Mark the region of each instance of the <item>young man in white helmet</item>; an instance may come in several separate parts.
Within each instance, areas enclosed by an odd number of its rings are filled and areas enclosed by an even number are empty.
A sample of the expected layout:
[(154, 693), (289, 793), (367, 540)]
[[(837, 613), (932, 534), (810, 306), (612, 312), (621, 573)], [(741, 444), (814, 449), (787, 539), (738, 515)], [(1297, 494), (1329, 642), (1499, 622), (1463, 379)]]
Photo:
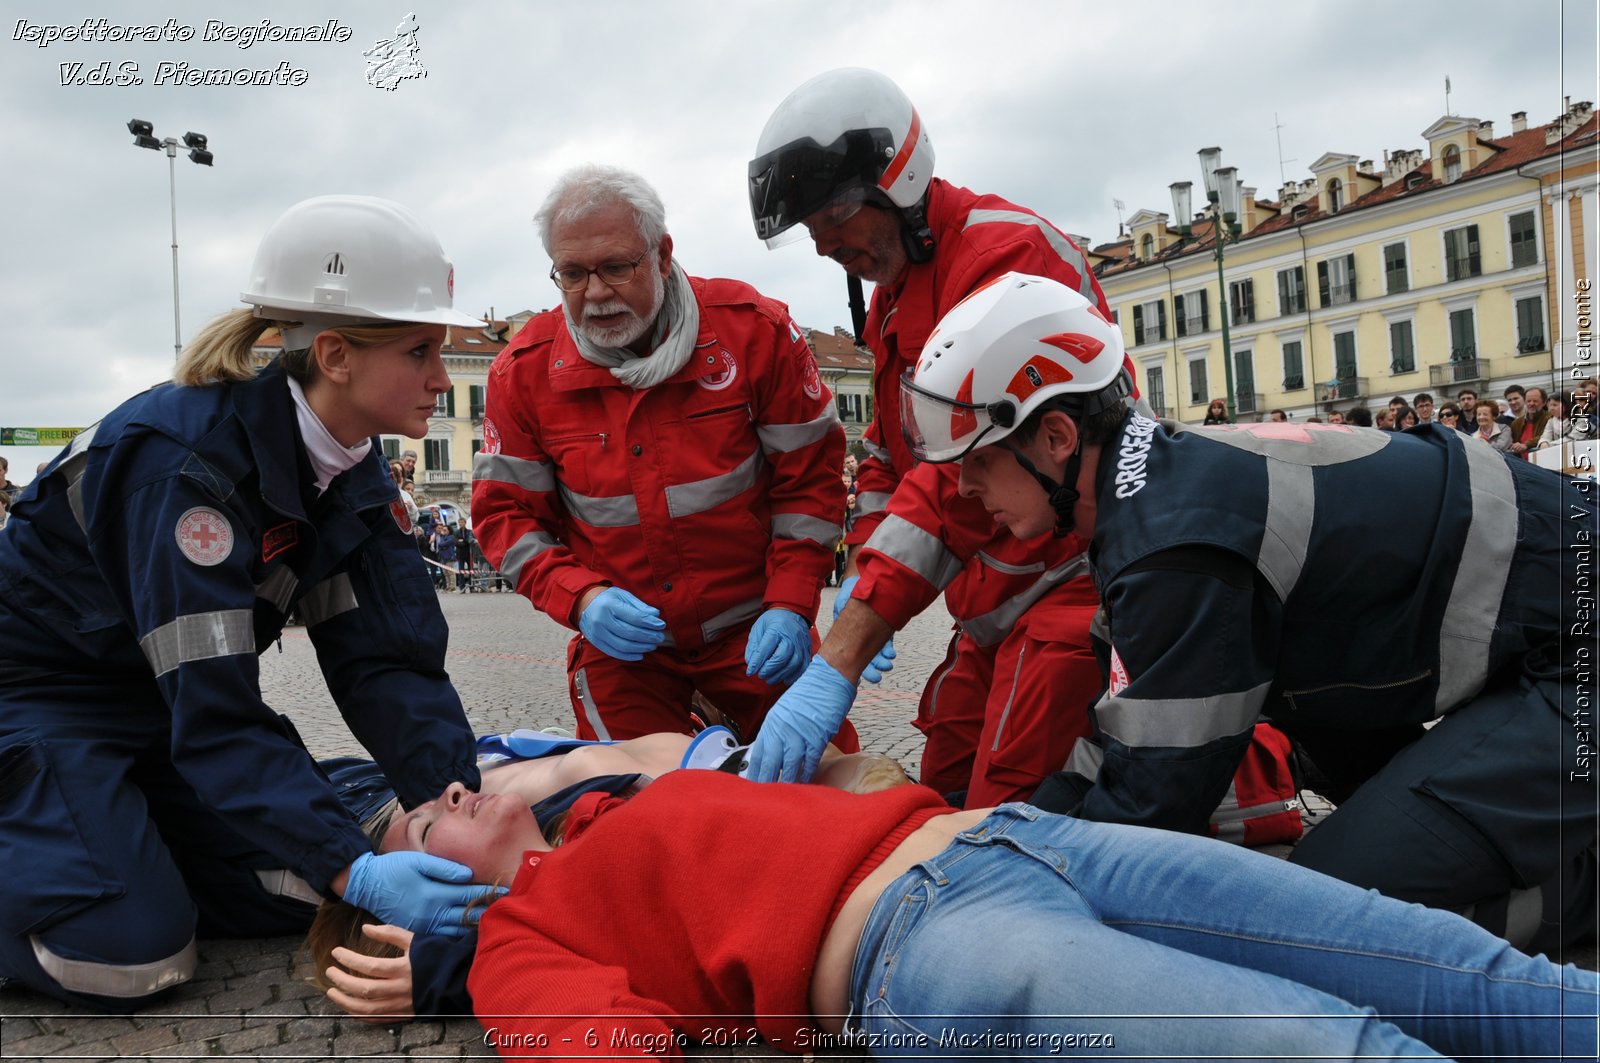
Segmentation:
[[(441, 859), (379, 856), (284, 719), (262, 701), (257, 660), (297, 610), (314, 645), (330, 693), (354, 733), (413, 807), (453, 780), (477, 787), (473, 738), (444, 666), (447, 631), (375, 435), (423, 436), (437, 396), (451, 386), (439, 352), (448, 327), (482, 324), (452, 308), (452, 267), (431, 231), (400, 204), (367, 196), (324, 196), (293, 205), (261, 239), (242, 308), (211, 321), (180, 354), (172, 381), (133, 397), (81, 434), (20, 494), (0, 546), (0, 855), (7, 872), (0, 910), (0, 975), (65, 1001), (122, 1012), (193, 976), (196, 936), (256, 936), (304, 931), (321, 898), (340, 896), (419, 932), (464, 933), (485, 887), (468, 884), (470, 869)], [(275, 329), (283, 353), (258, 370), (255, 342)]]
[[(1087, 634), (1095, 603), (1079, 540), (1069, 535), (1021, 544), (971, 501), (958, 497), (952, 470), (917, 467), (902, 438), (896, 381), (913, 366), (938, 318), (970, 293), (1011, 269), (1056, 277), (1110, 312), (1080, 249), (1041, 216), (997, 196), (981, 195), (935, 178), (932, 140), (911, 102), (893, 81), (877, 71), (849, 68), (826, 72), (797, 88), (770, 117), (749, 167), (749, 192), (756, 231), (771, 247), (809, 234), (818, 253), (837, 261), (857, 286), (862, 279), (875, 284), (869, 315), (855, 326), (876, 360), (874, 420), (862, 439), (869, 455), (859, 468), (859, 514), (846, 540), (852, 549), (827, 642), (829, 652), (871, 637), (873, 650), (943, 593), (957, 627), (946, 659), (926, 684), (916, 722), (927, 736), (920, 780), (944, 793), (965, 792), (970, 807), (1023, 797), (1053, 768), (1048, 751), (1071, 739), (1075, 713), (1040, 713), (1028, 721), (1007, 708), (1018, 704), (1087, 703), (1099, 682)], [(826, 738), (809, 718), (833, 710), (799, 689), (778, 702), (774, 725), (758, 740), (751, 767), (757, 778), (794, 778), (816, 759)], [(892, 657), (892, 643), (876, 662)]]
[[(1595, 501), (1562, 478), (1467, 443), (1454, 431), (1429, 425), (1400, 435), (1343, 426), (1263, 424), (1196, 429), (1148, 419), (1126, 408), (1120, 332), (1073, 290), (1041, 278), (1013, 275), (973, 297), (942, 320), (905, 388), (907, 433), (923, 461), (961, 461), (961, 488), (1021, 534), (1050, 519), (1092, 539), (1089, 554), (1106, 609), (1110, 688), (1093, 709), (1103, 764), (1070, 763), (1033, 797), (1039, 807), (1087, 818), (1196, 832), (1228, 782), (1255, 720), (1263, 713), (1305, 744), (1341, 806), (1296, 848), (1293, 861), (1402, 899), (1461, 910), (1522, 948), (1550, 949), (1593, 930), (1596, 806), (1582, 673), (1593, 663), (1594, 631), (1571, 627), (1582, 616), (1580, 558), (1593, 550)], [(1351, 577), (1414, 589), (1404, 608), (1352, 606)], [(1415, 498), (1424, 484), (1416, 521), (1395, 527), (1381, 501), (1400, 490)]]

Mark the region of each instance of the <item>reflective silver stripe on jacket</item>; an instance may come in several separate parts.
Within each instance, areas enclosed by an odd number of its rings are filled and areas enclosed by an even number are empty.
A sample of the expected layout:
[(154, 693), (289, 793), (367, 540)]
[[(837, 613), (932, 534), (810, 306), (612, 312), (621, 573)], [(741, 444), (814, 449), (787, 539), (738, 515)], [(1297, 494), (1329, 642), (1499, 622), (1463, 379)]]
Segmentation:
[(857, 517), (883, 512), (886, 510), (891, 496), (888, 492), (866, 492), (857, 494)]
[(976, 617), (960, 621), (961, 628), (981, 646), (996, 645), (1008, 635), (1022, 615), (1055, 586), (1089, 572), (1087, 555), (1079, 554), (1042, 573), (1034, 583), (989, 612)]
[(474, 482), (493, 482), (510, 484), (531, 492), (547, 493), (556, 489), (553, 463), (516, 457), (500, 453), (486, 453), (481, 451), (474, 457), (472, 478)]
[(1045, 562), (1041, 561), (1020, 565), (1008, 563), (995, 558), (983, 551), (979, 551), (976, 556), (981, 564), (998, 572), (1008, 575), (1028, 575), (1043, 572), (1046, 567)]
[(287, 613), (299, 582), (293, 570), (286, 565), (279, 565), (256, 589), (257, 598), (269, 602), (281, 613)]
[(52, 952), (37, 935), (29, 935), (34, 956), (43, 972), (64, 989), (74, 992), (124, 999), (144, 997), (191, 979), (197, 967), (197, 951), (194, 937), (176, 953), (168, 957), (146, 963), (122, 965), (67, 958)]
[(763, 449), (766, 453), (788, 452), (800, 449), (824, 438), (834, 429), (841, 425), (836, 409), (830, 403), (819, 416), (808, 422), (797, 424), (773, 424), (757, 426), (757, 434)]
[(299, 603), (299, 611), (307, 629), (342, 613), (360, 608), (348, 573), (337, 573), (310, 589)]
[(875, 459), (890, 465), (892, 460), (888, 449), (872, 441), (862, 437), (859, 441), (869, 458)]
[(53, 473), (62, 477), (67, 486), (69, 506), (81, 531), (88, 533), (83, 510), (82, 481), (88, 462), (87, 451), (95, 437), (101, 422), (96, 422), (73, 438), (67, 449), (68, 455)]
[(701, 625), (701, 633), (706, 642), (711, 642), (721, 633), (757, 616), (762, 610), (763, 600), (759, 597), (735, 605), (714, 616)]
[(639, 513), (636, 500), (632, 495), (606, 496), (588, 496), (573, 491), (564, 485), (559, 485), (559, 494), (570, 513), (580, 521), (595, 527), (625, 527), (639, 525)]
[(865, 546), (877, 551), (910, 569), (938, 589), (943, 590), (963, 568), (961, 560), (951, 553), (937, 537), (898, 515), (888, 515), (873, 532)]
[(788, 513), (777, 513), (772, 516), (773, 538), (791, 540), (810, 540), (830, 547), (839, 539), (843, 532), (842, 526), (808, 514)]
[(668, 513), (674, 519), (705, 512), (733, 498), (753, 486), (765, 461), (763, 454), (759, 449), (729, 472), (697, 481), (669, 486), (665, 490)]
[(1315, 509), (1315, 496), (1312, 467), (1266, 460), (1268, 496), (1264, 530), (1257, 567), (1272, 586), (1281, 601), (1287, 599), (1298, 581), (1307, 557)]
[(1104, 749), (1087, 737), (1080, 737), (1076, 742), (1063, 768), (1064, 771), (1077, 774), (1091, 781), (1096, 780), (1104, 758)]
[(223, 610), (181, 616), (151, 631), (140, 640), (140, 646), (152, 666), (153, 674), (158, 677), (188, 662), (255, 652), (253, 616), (251, 610)]
[(974, 225), (999, 222), (1033, 226), (1040, 230), (1049, 245), (1065, 263), (1076, 271), (1080, 279), (1078, 291), (1092, 303), (1097, 302), (1094, 292), (1092, 275), (1081, 251), (1043, 219), (1025, 212), (1005, 209), (974, 209), (968, 215), (964, 228), (970, 228)]
[(612, 739), (601, 717), (588, 682), (586, 668), (579, 668), (573, 677), (574, 687), (580, 707), (595, 733), (598, 740), (607, 741)]
[(302, 901), (317, 906), (325, 899), (303, 879), (287, 869), (274, 869), (272, 870), (256, 870), (255, 875), (269, 895)]
[(1111, 644), (1111, 634), (1109, 620), (1103, 604), (1096, 609), (1092, 619), (1089, 631), (1091, 638), (1099, 641), (1107, 645)]
[(546, 531), (534, 531), (525, 534), (507, 550), (496, 570), (514, 585), (519, 584), (522, 570), (526, 564), (544, 552), (563, 545)]
[(1015, 698), (1023, 667), (1026, 648), (1024, 645), (1019, 651), (1008, 695), (996, 728), (994, 740), (990, 752), (998, 751)]
[(1241, 734), (1250, 729), (1258, 718), (1270, 686), (1270, 681), (1248, 690), (1197, 698), (1135, 700), (1108, 693), (1095, 708), (1100, 732), (1130, 747), (1162, 746), (1169, 747), (1197, 747), (1216, 740)]
[(1491, 448), (1474, 446), (1469, 439), (1461, 444), (1467, 460), (1471, 498), (1471, 517), (1440, 634), (1440, 677), (1435, 706), (1437, 713), (1444, 713), (1478, 692), (1487, 680), (1490, 649), (1516, 543), (1519, 522), (1513, 475), (1503, 456)]

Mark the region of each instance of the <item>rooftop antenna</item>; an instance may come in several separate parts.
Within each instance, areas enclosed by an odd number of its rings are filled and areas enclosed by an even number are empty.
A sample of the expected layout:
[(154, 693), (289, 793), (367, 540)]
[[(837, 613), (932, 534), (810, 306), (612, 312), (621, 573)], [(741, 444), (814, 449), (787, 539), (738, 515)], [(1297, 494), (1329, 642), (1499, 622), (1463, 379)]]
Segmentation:
[(1118, 235), (1119, 239), (1125, 235), (1122, 216), (1122, 212), (1125, 206), (1124, 202), (1118, 198), (1114, 198), (1113, 203), (1117, 212), (1118, 220)]
[(1297, 159), (1285, 159), (1282, 155), (1281, 130), (1284, 126), (1279, 119), (1278, 115), (1275, 111), (1274, 116), (1275, 124), (1274, 128), (1277, 142), (1280, 170), (1280, 186), (1287, 183), (1286, 174), (1284, 168), (1285, 163), (1291, 161), (1297, 161)]
[(1452, 113), (1450, 109), (1450, 101), (1451, 85), (1449, 76), (1446, 74), (1444, 85), (1445, 89), (1446, 103), (1445, 112), (1447, 116)]

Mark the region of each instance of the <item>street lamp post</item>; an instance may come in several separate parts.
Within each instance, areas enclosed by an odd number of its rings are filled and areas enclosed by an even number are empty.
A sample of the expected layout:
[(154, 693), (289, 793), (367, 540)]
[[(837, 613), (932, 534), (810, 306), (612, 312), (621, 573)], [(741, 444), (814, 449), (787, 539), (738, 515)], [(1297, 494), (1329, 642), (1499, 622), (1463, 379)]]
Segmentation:
[[(178, 247), (176, 225), (175, 160), (180, 141), (174, 138), (157, 139), (153, 134), (153, 126), (149, 121), (133, 119), (126, 124), (129, 132), (133, 134), (135, 146), (155, 150), (164, 150), (169, 160), (169, 198), (171, 225), (174, 317), (174, 341), (175, 359), (181, 352), (181, 330), (180, 325)], [(214, 156), (207, 148), (208, 139), (203, 133), (187, 132), (180, 142), (190, 149), (188, 156), (193, 163), (212, 167)]]
[[(1206, 213), (1211, 220), (1219, 289), (1219, 316), (1224, 352), (1224, 370), (1226, 393), (1226, 414), (1230, 423), (1235, 422), (1237, 410), (1231, 346), (1228, 295), (1224, 275), (1224, 250), (1227, 243), (1237, 241), (1242, 233), (1239, 218), (1243, 186), (1234, 167), (1221, 167), (1221, 148), (1209, 147), (1199, 151), (1201, 169), (1208, 202)], [(1190, 200), (1192, 182), (1182, 181), (1169, 186), (1181, 236), (1188, 239), (1192, 230)]]

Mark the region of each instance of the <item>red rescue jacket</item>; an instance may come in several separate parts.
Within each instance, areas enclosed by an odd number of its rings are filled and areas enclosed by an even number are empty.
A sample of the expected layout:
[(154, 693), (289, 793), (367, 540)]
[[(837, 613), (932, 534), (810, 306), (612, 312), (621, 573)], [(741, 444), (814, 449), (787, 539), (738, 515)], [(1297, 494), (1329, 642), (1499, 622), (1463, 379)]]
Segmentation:
[(689, 364), (660, 385), (637, 391), (579, 355), (559, 309), (531, 319), (490, 367), (482, 450), (475, 460), (472, 505), (474, 528), (485, 555), (534, 605), (564, 625), (575, 626), (574, 606), (586, 590), (602, 583), (619, 586), (658, 608), (669, 629), (669, 644), (690, 652), (744, 626), (766, 608), (780, 606), (814, 621), (822, 583), (831, 569), (845, 501), (840, 476), (845, 439), (830, 393), (821, 381), (813, 355), (784, 306), (739, 281), (690, 278), (700, 309), (700, 332)]

